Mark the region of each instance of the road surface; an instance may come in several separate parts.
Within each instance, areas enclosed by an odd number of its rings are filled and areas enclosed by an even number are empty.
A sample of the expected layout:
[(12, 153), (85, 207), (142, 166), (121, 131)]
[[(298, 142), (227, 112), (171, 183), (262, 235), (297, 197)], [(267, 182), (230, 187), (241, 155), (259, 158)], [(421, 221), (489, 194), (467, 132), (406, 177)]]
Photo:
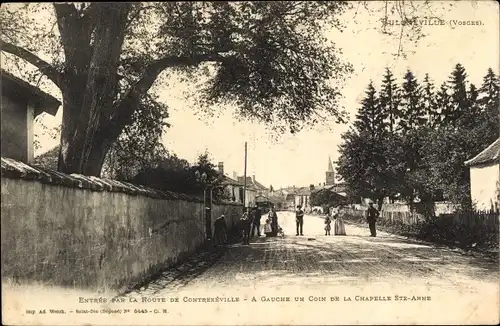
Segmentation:
[[(279, 223), (285, 231), (285, 237), (253, 239), (249, 246), (237, 244), (215, 253), (204, 253), (196, 255), (183, 265), (165, 272), (157, 278), (125, 296), (141, 302), (157, 296), (161, 300), (180, 300), (168, 305), (178, 322), (214, 324), (311, 324), (337, 324), (356, 323), (360, 324), (441, 323), (486, 323), (499, 321), (499, 273), (498, 262), (482, 257), (473, 257), (458, 250), (436, 247), (381, 232), (375, 238), (369, 237), (368, 226), (346, 225), (347, 236), (324, 236), (323, 219), (309, 214), (304, 217), (304, 236), (295, 236), (295, 219), (292, 212), (278, 212)], [(217, 316), (207, 321), (206, 314)]]

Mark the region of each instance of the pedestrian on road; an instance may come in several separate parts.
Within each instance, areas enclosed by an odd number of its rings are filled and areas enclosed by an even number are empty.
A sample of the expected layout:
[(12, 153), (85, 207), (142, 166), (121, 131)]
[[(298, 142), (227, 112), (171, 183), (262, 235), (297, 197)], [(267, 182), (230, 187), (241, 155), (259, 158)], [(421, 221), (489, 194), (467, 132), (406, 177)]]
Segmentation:
[(325, 235), (330, 235), (331, 225), (331, 220), (330, 216), (327, 215), (325, 219)]
[(252, 219), (248, 208), (243, 214), (239, 222), (239, 228), (241, 231), (242, 238), (242, 242), (245, 246), (249, 244), (251, 228), (252, 228)]
[(296, 235), (299, 236), (299, 233), (302, 237), (303, 233), (303, 222), (304, 212), (301, 205), (299, 205), (297, 206), (296, 215)]
[(224, 214), (222, 215), (216, 219), (214, 223), (214, 243), (217, 247), (218, 246), (226, 244), (227, 238), (227, 227)]
[(272, 222), (270, 217), (268, 217), (264, 226), (264, 232), (267, 238), (268, 237), (272, 237), (273, 235), (272, 225), (271, 224)]
[(276, 236), (278, 233), (278, 219), (277, 214), (274, 207), (271, 207), (271, 209), (268, 215), (268, 219), (269, 217), (271, 221), (272, 235), (272, 236)]
[(255, 235), (256, 232), (259, 238), (261, 235), (261, 221), (262, 213), (259, 207), (257, 206), (255, 206), (254, 213), (253, 225), (252, 230), (252, 235)]
[(379, 211), (375, 208), (373, 206), (373, 202), (369, 202), (369, 207), (367, 211), (367, 220), (369, 225), (370, 231), (372, 237), (376, 237), (376, 222), (378, 218), (380, 215)]
[(334, 232), (335, 235), (346, 235), (345, 226), (343, 219), (343, 215), (344, 213), (343, 209), (343, 205), (340, 205), (337, 210), (335, 215)]

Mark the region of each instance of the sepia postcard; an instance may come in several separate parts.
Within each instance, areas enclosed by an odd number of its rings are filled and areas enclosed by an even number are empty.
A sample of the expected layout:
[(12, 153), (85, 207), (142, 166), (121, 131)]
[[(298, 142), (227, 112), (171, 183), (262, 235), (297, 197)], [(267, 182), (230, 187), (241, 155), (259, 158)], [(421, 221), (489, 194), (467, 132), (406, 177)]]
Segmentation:
[(226, 1), (1, 3), (0, 7), (1, 73), (1, 228), (2, 324), (14, 325), (497, 325), (500, 321), (499, 231), (500, 227), (500, 17), (498, 1), (395, 1)]

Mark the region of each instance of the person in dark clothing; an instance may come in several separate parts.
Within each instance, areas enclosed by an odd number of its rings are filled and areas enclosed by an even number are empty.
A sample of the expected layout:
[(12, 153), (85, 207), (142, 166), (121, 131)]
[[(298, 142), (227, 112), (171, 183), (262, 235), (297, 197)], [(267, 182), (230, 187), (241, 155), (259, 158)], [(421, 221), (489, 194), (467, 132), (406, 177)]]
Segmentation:
[(242, 236), (242, 241), (244, 245), (248, 245), (250, 240), (250, 234), (252, 226), (252, 219), (251, 214), (248, 208), (248, 210), (244, 212), (239, 222), (239, 229), (241, 230)]
[(227, 238), (227, 226), (224, 215), (222, 215), (216, 219), (214, 223), (214, 244), (218, 246), (226, 244)]
[(277, 214), (274, 207), (271, 207), (271, 209), (268, 215), (268, 216), (271, 220), (272, 234), (272, 236), (276, 236), (278, 232), (278, 219)]
[(370, 231), (372, 237), (376, 237), (376, 222), (380, 214), (378, 210), (377, 209), (373, 207), (373, 203), (371, 201), (369, 204), (369, 207), (367, 211), (367, 220), (369, 225)]
[[(256, 235), (254, 234), (257, 233), (257, 236), (261, 237), (260, 227), (262, 226), (260, 225), (262, 214), (261, 210), (259, 207), (255, 207), (254, 211), (254, 215), (252, 231), (252, 235)], [(254, 231), (255, 229), (256, 231), (256, 232)]]
[[(303, 233), (303, 222), (304, 212), (301, 208), (301, 204), (297, 206), (296, 215), (296, 234), (298, 237), (299, 233), (302, 237)], [(300, 230), (300, 234), (299, 232)]]

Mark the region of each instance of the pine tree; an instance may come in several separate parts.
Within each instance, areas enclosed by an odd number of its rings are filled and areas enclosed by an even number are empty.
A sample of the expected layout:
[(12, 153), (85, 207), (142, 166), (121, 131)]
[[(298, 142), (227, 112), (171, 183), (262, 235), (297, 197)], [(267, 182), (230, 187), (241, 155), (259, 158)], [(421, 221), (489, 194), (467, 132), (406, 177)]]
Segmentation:
[(383, 110), (387, 116), (387, 121), (386, 123), (389, 128), (390, 133), (394, 133), (393, 132), (395, 128), (397, 112), (399, 104), (398, 95), (398, 87), (395, 82), (396, 80), (393, 75), (389, 68), (386, 68), (386, 72), (382, 84), (382, 88), (380, 94), (380, 102), (381, 110)]
[(372, 137), (377, 138), (383, 135), (386, 125), (385, 121), (387, 117), (387, 114), (381, 110), (380, 102), (375, 89), (372, 81), (370, 81), (366, 91), (366, 95), (361, 104), (362, 104), (356, 116), (356, 121), (354, 122), (354, 126), (358, 132), (367, 131)]
[(439, 113), (436, 96), (434, 89), (434, 85), (430, 79), (429, 74), (426, 74), (423, 83), (424, 83), (423, 90), (423, 104), (426, 118), (429, 126), (434, 128), (439, 122)]
[(500, 104), (500, 81), (499, 77), (495, 75), (495, 74), (491, 68), (489, 68), (487, 73), (483, 79), (483, 83), (479, 90), (480, 97), (478, 101), (480, 106), (483, 111), (489, 108), (499, 108)]
[(404, 77), (404, 81), (402, 86), (400, 107), (401, 105), (399, 128), (403, 133), (407, 133), (407, 132), (425, 124), (425, 114), (421, 99), (422, 93), (421, 87), (420, 87), (416, 78), (412, 72), (408, 70)]
[(487, 74), (483, 79), (483, 83), (479, 90), (477, 102), (480, 112), (480, 121), (478, 121), (483, 127), (485, 130), (485, 142), (491, 143), (499, 137), (499, 131), (500, 125), (499, 121), (500, 107), (500, 78), (495, 74), (491, 68), (489, 68)]
[(463, 118), (467, 118), (468, 112), (470, 108), (470, 102), (468, 97), (467, 86), (467, 75), (465, 69), (461, 64), (457, 64), (454, 70), (451, 74), (449, 82), (452, 91), (451, 96), (450, 110), (445, 116), (445, 121), (451, 123), (451, 125), (455, 126), (459, 123), (463, 122)]
[(436, 108), (436, 114), (434, 120), (434, 126), (440, 126), (446, 123), (445, 118), (451, 111), (451, 97), (448, 93), (449, 88), (446, 82), (443, 82), (440, 87), (440, 88), (436, 94), (436, 100), (435, 98)]

